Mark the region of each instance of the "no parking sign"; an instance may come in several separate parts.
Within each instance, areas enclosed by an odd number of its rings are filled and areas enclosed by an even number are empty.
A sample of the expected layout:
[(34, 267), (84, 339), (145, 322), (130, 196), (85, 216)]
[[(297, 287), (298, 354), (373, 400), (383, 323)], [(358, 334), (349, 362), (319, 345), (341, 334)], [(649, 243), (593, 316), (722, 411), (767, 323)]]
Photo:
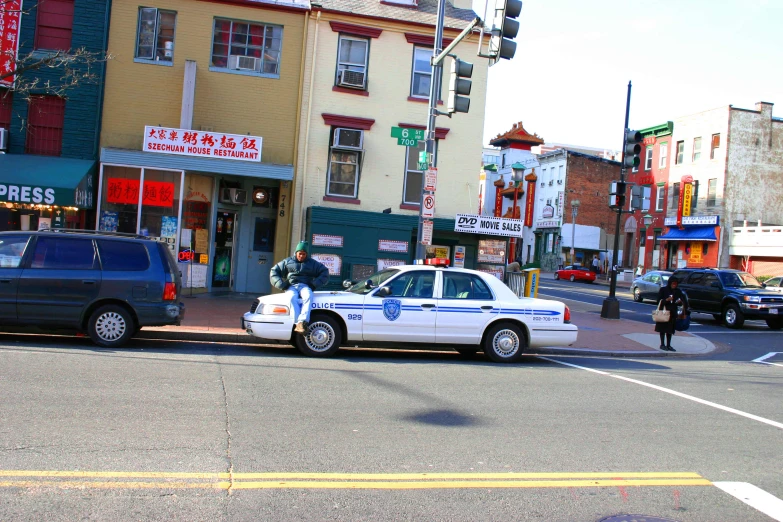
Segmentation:
[(434, 217), (435, 199), (434, 194), (425, 194), (423, 198), (423, 202), (422, 217), (430, 218)]

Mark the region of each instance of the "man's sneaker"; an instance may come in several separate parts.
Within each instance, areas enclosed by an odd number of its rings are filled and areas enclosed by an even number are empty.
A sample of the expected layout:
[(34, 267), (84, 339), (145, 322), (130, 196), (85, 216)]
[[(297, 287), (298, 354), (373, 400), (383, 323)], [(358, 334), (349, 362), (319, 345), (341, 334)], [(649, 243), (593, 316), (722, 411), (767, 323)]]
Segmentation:
[(298, 333), (304, 334), (306, 330), (305, 329), (305, 323), (301, 321), (296, 323), (294, 331)]

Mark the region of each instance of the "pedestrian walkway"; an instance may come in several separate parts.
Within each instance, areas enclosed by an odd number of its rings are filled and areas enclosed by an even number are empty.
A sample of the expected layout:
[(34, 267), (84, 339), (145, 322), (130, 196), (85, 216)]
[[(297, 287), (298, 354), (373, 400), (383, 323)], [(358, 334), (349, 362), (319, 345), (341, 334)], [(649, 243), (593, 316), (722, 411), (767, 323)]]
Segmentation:
[[(537, 348), (530, 352), (553, 354), (578, 354), (624, 356), (662, 356), (705, 355), (717, 349), (709, 341), (685, 332), (676, 334), (672, 343), (677, 352), (673, 353), (659, 351), (659, 335), (654, 333), (652, 319), (649, 324), (625, 319), (613, 320), (603, 319), (597, 311), (587, 310), (577, 311), (572, 309), (572, 323), (580, 327), (577, 342), (570, 347)], [(240, 319), (257, 297), (253, 294), (229, 293), (211, 293), (182, 298), (187, 308), (182, 326), (151, 327), (142, 329), (137, 338), (216, 342), (266, 344), (270, 342), (250, 336), (240, 328)]]

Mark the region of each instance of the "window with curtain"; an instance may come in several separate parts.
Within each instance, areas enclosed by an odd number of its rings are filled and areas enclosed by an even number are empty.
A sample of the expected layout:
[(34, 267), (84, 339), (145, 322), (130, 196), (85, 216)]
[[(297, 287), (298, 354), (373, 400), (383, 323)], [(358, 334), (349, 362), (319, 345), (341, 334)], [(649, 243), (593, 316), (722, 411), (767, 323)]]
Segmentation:
[(214, 23), (214, 27), (211, 65), (215, 68), (239, 71), (249, 74), (278, 77), (282, 44), (283, 28), (279, 26), (241, 22), (217, 18)]
[(53, 156), (61, 156), (64, 121), (65, 99), (57, 96), (31, 96), (29, 101), (27, 133), (25, 145), (25, 153)]
[(69, 50), (71, 46), (74, 11), (74, 0), (46, 0), (37, 2), (37, 11), (35, 41), (35, 49), (56, 51), (61, 50)]
[(171, 64), (173, 60), (176, 12), (172, 11), (160, 10), (156, 8), (140, 8), (137, 34), (136, 59), (158, 61)]
[(422, 98), (429, 98), (431, 79), (431, 66), (430, 61), (433, 52), (432, 49), (420, 47), (414, 47), (412, 73), (411, 89), (410, 96)]
[(684, 141), (678, 141), (676, 145), (677, 147), (676, 155), (675, 164), (679, 164), (683, 163), (684, 159)]
[(715, 157), (715, 152), (720, 146), (720, 134), (713, 134), (711, 138), (711, 142), (710, 159), (714, 159)]

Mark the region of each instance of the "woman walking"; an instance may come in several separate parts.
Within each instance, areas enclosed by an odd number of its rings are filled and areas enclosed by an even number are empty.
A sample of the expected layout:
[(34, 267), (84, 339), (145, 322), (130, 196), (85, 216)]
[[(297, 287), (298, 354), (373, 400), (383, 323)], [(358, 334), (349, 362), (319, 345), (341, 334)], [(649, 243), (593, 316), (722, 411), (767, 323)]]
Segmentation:
[(683, 306), (683, 313), (687, 313), (687, 297), (683, 291), (678, 288), (678, 280), (674, 277), (670, 277), (666, 286), (661, 288), (658, 295), (658, 302), (663, 302), (663, 308), (669, 311), (670, 315), (669, 321), (665, 322), (660, 322), (655, 324), (655, 331), (659, 333), (660, 337), (660, 350), (674, 352), (676, 351), (671, 345), (671, 339), (675, 332), (675, 325), (678, 315), (678, 306)]

